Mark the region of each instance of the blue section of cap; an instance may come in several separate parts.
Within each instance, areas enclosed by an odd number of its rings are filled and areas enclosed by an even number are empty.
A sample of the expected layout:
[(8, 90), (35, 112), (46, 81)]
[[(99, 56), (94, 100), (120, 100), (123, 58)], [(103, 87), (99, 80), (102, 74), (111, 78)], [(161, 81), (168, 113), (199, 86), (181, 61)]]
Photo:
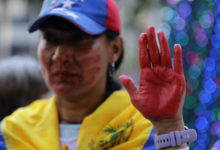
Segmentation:
[[(52, 16), (62, 17), (60, 18), (66, 19), (72, 23), (83, 31), (89, 34), (99, 34), (103, 32), (108, 29), (105, 26), (107, 15), (107, 5), (106, 0), (53, 0), (53, 3), (52, 0), (46, 0), (43, 5), (41, 12), (39, 16), (29, 28), (29, 32), (33, 32), (39, 29), (40, 25), (47, 19)], [(62, 3), (67, 1), (69, 1), (73, 4), (68, 6), (70, 7), (65, 7), (64, 3)]]
[(6, 146), (2, 133), (1, 129), (1, 125), (2, 123), (0, 121), (0, 150), (7, 150)]

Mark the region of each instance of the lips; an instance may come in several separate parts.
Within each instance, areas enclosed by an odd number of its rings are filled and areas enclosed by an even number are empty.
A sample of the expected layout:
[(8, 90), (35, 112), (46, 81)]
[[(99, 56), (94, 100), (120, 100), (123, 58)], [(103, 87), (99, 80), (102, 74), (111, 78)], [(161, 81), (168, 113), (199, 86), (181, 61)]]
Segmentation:
[(64, 81), (75, 80), (79, 80), (80, 79), (80, 75), (78, 74), (66, 71), (57, 71), (53, 73), (52, 74), (53, 79), (57, 80), (58, 81)]

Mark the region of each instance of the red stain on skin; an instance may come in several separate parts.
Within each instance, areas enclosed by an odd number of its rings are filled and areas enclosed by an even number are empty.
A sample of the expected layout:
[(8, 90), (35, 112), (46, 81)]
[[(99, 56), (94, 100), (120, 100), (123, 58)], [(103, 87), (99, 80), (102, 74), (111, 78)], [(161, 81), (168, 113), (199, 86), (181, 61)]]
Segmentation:
[(94, 75), (98, 74), (101, 70), (101, 68), (96, 66), (97, 67), (94, 67), (85, 71), (84, 74), (86, 76)]
[(182, 51), (180, 45), (174, 45), (174, 67), (170, 64), (171, 60), (170, 50), (169, 49), (167, 40), (164, 33), (159, 33), (158, 35), (160, 39), (160, 47), (164, 47), (159, 51), (155, 37), (155, 32), (153, 27), (149, 27), (146, 33), (140, 35), (139, 42), (139, 50), (140, 74), (140, 78), (139, 89), (137, 89), (135, 84), (133, 80), (129, 77), (125, 75), (120, 76), (119, 79), (124, 86), (127, 90), (130, 96), (132, 102), (135, 107), (147, 118), (152, 121), (171, 119), (175, 118), (181, 112), (183, 105), (184, 101), (185, 89), (185, 80), (183, 71), (182, 60)]
[(87, 79), (83, 84), (73, 87), (75, 89), (83, 88), (88, 86), (92, 84), (95, 80), (96, 79), (95, 76), (91, 76), (88, 78)]
[(101, 71), (101, 55), (97, 52), (100, 48), (99, 42), (93, 42), (96, 40), (87, 40), (72, 44), (62, 44), (57, 45), (46, 41), (48, 40), (43, 39), (39, 48), (39, 52), (41, 61), (43, 66), (43, 71), (46, 81), (49, 86), (54, 92), (58, 94), (62, 94), (86, 88), (94, 83), (98, 77), (97, 77)]
[(91, 54), (92, 50), (92, 45), (88, 45), (84, 46), (76, 46), (77, 51), (76, 51), (74, 55), (76, 56), (74, 57), (83, 57), (83, 56)]
[(92, 56), (87, 58), (83, 58), (85, 59), (80, 60), (80, 64), (82, 67), (86, 67), (86, 66), (94, 64), (100, 61), (101, 60), (101, 56), (97, 56), (99, 55), (95, 56)]

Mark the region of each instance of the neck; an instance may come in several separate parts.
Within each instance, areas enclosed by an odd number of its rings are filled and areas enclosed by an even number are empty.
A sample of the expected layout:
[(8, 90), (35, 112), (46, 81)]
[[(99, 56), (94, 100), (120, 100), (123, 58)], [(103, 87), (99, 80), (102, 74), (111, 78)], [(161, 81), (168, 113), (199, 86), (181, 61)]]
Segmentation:
[(98, 93), (96, 92), (90, 92), (93, 94), (84, 94), (73, 99), (64, 98), (57, 96), (56, 98), (56, 102), (59, 114), (59, 117), (60, 123), (70, 124), (74, 124), (81, 123), (85, 117), (92, 113), (98, 106), (102, 103), (104, 95), (102, 94), (106, 91), (102, 91)]

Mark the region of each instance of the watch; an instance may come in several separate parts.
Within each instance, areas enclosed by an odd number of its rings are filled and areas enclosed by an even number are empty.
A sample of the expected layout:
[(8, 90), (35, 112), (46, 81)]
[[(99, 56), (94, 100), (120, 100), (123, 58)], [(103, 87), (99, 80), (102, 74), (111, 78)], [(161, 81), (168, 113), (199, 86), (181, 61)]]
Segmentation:
[(157, 149), (169, 147), (174, 147), (182, 145), (182, 144), (191, 142), (196, 140), (197, 138), (197, 134), (195, 129), (186, 129), (188, 130), (180, 131), (173, 131), (167, 134), (157, 135), (156, 135), (154, 139), (155, 145)]

